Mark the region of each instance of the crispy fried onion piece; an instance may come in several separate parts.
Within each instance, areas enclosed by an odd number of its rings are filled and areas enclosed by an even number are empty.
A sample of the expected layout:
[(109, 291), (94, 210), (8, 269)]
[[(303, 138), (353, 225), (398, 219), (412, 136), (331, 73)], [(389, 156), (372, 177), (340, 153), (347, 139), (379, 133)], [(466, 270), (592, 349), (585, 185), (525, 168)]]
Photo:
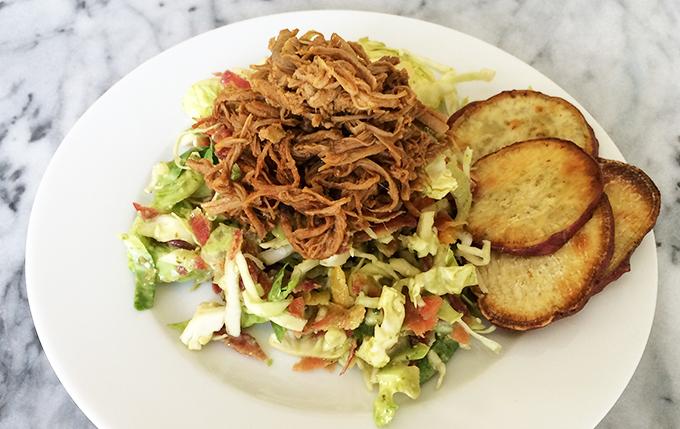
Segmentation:
[(398, 58), (386, 57), (372, 63), (359, 45), (344, 40), (335, 34), (328, 40), (318, 33), (310, 32), (298, 37), (297, 30), (284, 30), (268, 44), (271, 54), (264, 64), (252, 66), (248, 87), (226, 84), (215, 102), (212, 115), (196, 124), (209, 130), (219, 162), (215, 165), (209, 160), (189, 160), (189, 166), (204, 175), (207, 185), (216, 192), (216, 197), (203, 206), (208, 215), (224, 215), (250, 226), (261, 238), (277, 224), (281, 225), (293, 248), (306, 258), (322, 259), (346, 250), (355, 232), (380, 227), (407, 212), (405, 206), (418, 182), (418, 169), (448, 144), (446, 118), (420, 103), (409, 86), (407, 72), (397, 69)]

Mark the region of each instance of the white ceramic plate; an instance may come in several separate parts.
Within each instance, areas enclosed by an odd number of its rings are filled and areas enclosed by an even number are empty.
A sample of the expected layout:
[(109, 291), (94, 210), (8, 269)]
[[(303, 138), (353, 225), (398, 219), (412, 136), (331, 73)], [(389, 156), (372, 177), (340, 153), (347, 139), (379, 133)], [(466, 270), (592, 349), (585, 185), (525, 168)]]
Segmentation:
[[(267, 55), (267, 41), (284, 26), (338, 33), (349, 40), (367, 36), (453, 66), (462, 71), (490, 68), (498, 72), (494, 82), (461, 84), (461, 93), (477, 100), (506, 89), (530, 87), (575, 102), (566, 92), (533, 68), (499, 49), (451, 29), (403, 17), (352, 11), (325, 11), (275, 15), (231, 24), (191, 39), (151, 59), (115, 85), (86, 112), (63, 141), (46, 172), (35, 201), (28, 234), (26, 265), (28, 295), (36, 328), (51, 365), (72, 397), (94, 423), (103, 428), (161, 428), (214, 427), (257, 428), (280, 427), (281, 423), (299, 428), (372, 428), (371, 404), (375, 393), (367, 392), (357, 370), (342, 377), (325, 372), (302, 374), (290, 371), (292, 359), (274, 352), (275, 365), (268, 367), (215, 344), (200, 353), (187, 352), (165, 323), (188, 319), (197, 303), (213, 293), (208, 290), (190, 293), (187, 286), (161, 288), (153, 311), (137, 312), (132, 307), (133, 282), (117, 234), (128, 229), (133, 216), (130, 202), (143, 199), (142, 191), (153, 163), (170, 157), (172, 143), (189, 122), (181, 111), (180, 100), (189, 85), (213, 72), (257, 62)], [(439, 392), (427, 385), (418, 401), (404, 401), (392, 427), (455, 427), (590, 428), (596, 425), (616, 401), (635, 370), (645, 346), (653, 318), (657, 287), (657, 264), (653, 234), (648, 235), (632, 259), (633, 271), (592, 299), (584, 310), (545, 329), (520, 335), (497, 333), (494, 338), (505, 345), (501, 357), (482, 351), (459, 351), (449, 365), (449, 375)], [(613, 142), (591, 116), (584, 112), (599, 140), (603, 157), (623, 159)]]

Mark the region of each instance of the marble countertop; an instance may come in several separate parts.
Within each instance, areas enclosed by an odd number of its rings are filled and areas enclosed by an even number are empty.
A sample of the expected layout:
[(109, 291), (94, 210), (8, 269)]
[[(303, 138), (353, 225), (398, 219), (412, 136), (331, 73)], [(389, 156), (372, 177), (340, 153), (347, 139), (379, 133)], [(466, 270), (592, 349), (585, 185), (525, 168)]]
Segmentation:
[(97, 0), (1, 0), (0, 5), (0, 243), (0, 428), (80, 428), (93, 427), (61, 386), (46, 359), (33, 326), (26, 297), (23, 269), (27, 222), (39, 180), (56, 147), (77, 119), (106, 89), (144, 60), (194, 35), (225, 24), (260, 15), (295, 10), (326, 8), (365, 9), (409, 16), (449, 26), (492, 43), (526, 61), (558, 83), (583, 104), (609, 133), (629, 162), (646, 170), (660, 187), (663, 196), (661, 217), (656, 227), (660, 279), (657, 312), (647, 349), (631, 383), (598, 428), (680, 428), (680, 364), (680, 341), (676, 341), (680, 323), (680, 176), (680, 37), (680, 3), (672, 0), (639, 2), (632, 0), (546, 2), (537, 0), (467, 1), (322, 1)]

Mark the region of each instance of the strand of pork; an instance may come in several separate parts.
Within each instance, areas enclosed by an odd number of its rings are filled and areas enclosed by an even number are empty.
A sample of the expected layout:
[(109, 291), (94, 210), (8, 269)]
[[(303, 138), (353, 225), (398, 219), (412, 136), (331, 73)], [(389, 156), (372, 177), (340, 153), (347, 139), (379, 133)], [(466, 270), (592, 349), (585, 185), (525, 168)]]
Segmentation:
[(271, 54), (263, 65), (254, 65), (246, 85), (228, 84), (216, 100), (212, 115), (199, 121), (195, 126), (209, 128), (219, 162), (214, 166), (209, 160), (190, 161), (190, 167), (203, 174), (209, 187), (216, 192), (216, 198), (202, 206), (209, 215), (222, 215), (248, 225), (262, 238), (279, 223), (294, 250), (306, 258), (322, 259), (347, 250), (356, 231), (381, 230), (392, 224), (414, 226), (405, 207), (418, 186), (418, 170), (449, 143), (445, 135), (448, 128), (445, 117), (420, 103), (409, 86), (407, 73), (397, 68), (398, 58), (386, 57), (372, 63), (361, 47), (334, 34), (328, 41), (320, 33), (310, 32), (298, 37), (298, 30), (284, 30), (268, 44)]

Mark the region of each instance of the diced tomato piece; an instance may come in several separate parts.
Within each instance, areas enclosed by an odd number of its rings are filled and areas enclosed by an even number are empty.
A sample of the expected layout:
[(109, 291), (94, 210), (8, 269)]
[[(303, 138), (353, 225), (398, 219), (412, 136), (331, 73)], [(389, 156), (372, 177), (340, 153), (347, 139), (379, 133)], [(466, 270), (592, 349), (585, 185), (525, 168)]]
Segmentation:
[(231, 84), (239, 88), (246, 89), (250, 88), (250, 83), (246, 80), (236, 74), (232, 72), (227, 70), (222, 75), (221, 80), (224, 85)]
[(304, 316), (305, 305), (304, 300), (302, 297), (297, 297), (292, 300), (288, 307), (288, 310), (291, 314), (300, 318), (303, 318)]
[(293, 365), (293, 371), (312, 371), (318, 369), (325, 368), (331, 365), (335, 364), (335, 362), (320, 358), (312, 357), (302, 357), (298, 362)]
[(266, 362), (269, 358), (263, 351), (255, 338), (248, 333), (242, 332), (239, 337), (227, 336), (224, 340), (225, 344), (242, 354), (253, 357)]
[(201, 213), (197, 211), (192, 213), (189, 220), (189, 223), (192, 229), (194, 235), (201, 246), (205, 245), (210, 235), (211, 231), (211, 225), (209, 220)]
[(136, 202), (133, 202), (133, 206), (138, 213), (139, 213), (143, 220), (148, 220), (153, 218), (159, 215), (160, 213), (155, 209), (151, 207), (147, 207), (140, 204)]
[(405, 308), (406, 312), (405, 317), (404, 326), (412, 331), (418, 336), (422, 336), (427, 332), (433, 330), (437, 322), (437, 314), (442, 304), (443, 300), (439, 296), (433, 295), (423, 296), (424, 306), (416, 308), (412, 303), (407, 302)]
[(221, 287), (217, 284), (216, 283), (212, 283), (212, 289), (215, 294), (220, 294), (222, 291)]
[(450, 337), (461, 345), (464, 346), (468, 345), (470, 340), (470, 335), (460, 324), (456, 323), (450, 335)]

